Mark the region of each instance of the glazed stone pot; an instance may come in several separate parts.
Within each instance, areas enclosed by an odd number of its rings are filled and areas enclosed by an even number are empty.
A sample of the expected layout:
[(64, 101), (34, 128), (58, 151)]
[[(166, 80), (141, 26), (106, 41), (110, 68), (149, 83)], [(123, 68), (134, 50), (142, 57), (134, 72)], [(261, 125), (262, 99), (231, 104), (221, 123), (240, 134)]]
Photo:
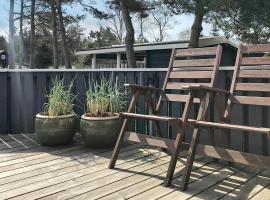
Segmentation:
[(87, 147), (98, 148), (106, 148), (114, 146), (121, 128), (123, 120), (122, 119), (119, 115), (120, 114), (115, 114), (115, 116), (109, 117), (89, 117), (84, 114), (81, 118), (80, 127), (80, 132), (84, 141), (84, 142)]
[(36, 115), (35, 126), (35, 131), (38, 141), (43, 145), (50, 146), (63, 145), (67, 144), (71, 142), (74, 136), (76, 129), (76, 118), (74, 114), (63, 115), (55, 116), (49, 116), (41, 113)]

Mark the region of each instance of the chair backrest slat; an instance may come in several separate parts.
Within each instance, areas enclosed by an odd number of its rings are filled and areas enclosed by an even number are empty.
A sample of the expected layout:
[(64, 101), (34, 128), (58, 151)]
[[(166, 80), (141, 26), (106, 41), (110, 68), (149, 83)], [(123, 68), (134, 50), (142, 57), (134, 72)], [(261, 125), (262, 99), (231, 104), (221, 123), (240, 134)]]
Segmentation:
[(194, 67), (206, 67), (213, 66), (214, 64), (215, 59), (194, 59), (192, 60), (176, 60), (174, 63), (173, 67), (175, 68), (179, 68)]
[[(260, 92), (266, 93), (270, 92), (270, 83), (264, 82), (270, 79), (270, 67), (263, 65), (270, 65), (270, 59), (269, 55), (270, 49), (270, 44), (262, 44), (258, 45), (252, 45), (246, 46), (240, 45), (238, 50), (238, 54), (235, 66), (234, 75), (233, 81), (231, 86), (231, 90), (232, 95), (229, 102), (237, 104), (255, 105), (262, 106), (270, 106), (270, 97), (262, 97), (262, 94), (257, 93)], [(246, 92), (243, 94), (237, 94), (237, 92)], [(225, 109), (229, 112), (228, 108)]]
[(239, 73), (238, 77), (241, 78), (269, 78), (270, 76), (270, 70), (241, 70)]
[(242, 65), (270, 65), (270, 57), (264, 56), (266, 57), (243, 57), (242, 60)]
[(266, 92), (270, 92), (270, 83), (236, 83), (236, 85), (235, 90), (238, 91), (251, 91)]
[(262, 53), (269, 52), (270, 44), (258, 44), (254, 45), (250, 45), (246, 46), (242, 49), (242, 53)]
[(266, 97), (250, 96), (233, 96), (231, 97), (232, 103), (239, 104), (247, 105), (264, 106), (270, 106), (270, 97)]
[[(200, 48), (180, 49), (173, 49), (167, 74), (164, 82), (163, 89), (165, 93), (159, 100), (157, 106), (157, 110), (159, 110), (161, 106), (161, 101), (181, 102), (185, 103), (189, 99), (187, 94), (187, 90), (182, 87), (196, 84), (197, 85), (213, 86), (216, 82), (218, 70), (220, 64), (220, 60), (222, 51), (222, 47), (219, 45), (215, 47)], [(196, 103), (200, 103), (200, 99), (195, 98), (193, 102)]]
[(205, 56), (216, 55), (216, 49), (217, 51), (216, 47), (206, 47), (204, 48), (200, 48), (184, 49), (177, 49), (176, 52), (176, 57), (181, 57), (198, 56)]
[[(166, 91), (171, 90), (183, 90), (182, 86), (187, 86), (195, 84), (198, 85), (212, 86), (216, 83), (218, 69), (220, 64), (220, 60), (222, 51), (222, 47), (220, 45), (215, 47), (200, 48), (180, 49), (174, 49), (171, 58), (170, 63), (164, 84), (163, 89)], [(164, 100), (171, 101), (177, 101), (177, 98), (181, 102), (185, 102), (186, 98), (185, 97), (168, 95), (170, 96)], [(170, 91), (169, 94), (173, 93)], [(179, 94), (174, 95), (180, 95)]]
[(212, 76), (212, 71), (172, 71), (170, 74), (169, 78), (173, 79), (176, 78), (176, 79), (183, 78), (189, 78), (193, 79), (196, 78), (200, 78), (204, 79), (202, 78), (210, 79)]

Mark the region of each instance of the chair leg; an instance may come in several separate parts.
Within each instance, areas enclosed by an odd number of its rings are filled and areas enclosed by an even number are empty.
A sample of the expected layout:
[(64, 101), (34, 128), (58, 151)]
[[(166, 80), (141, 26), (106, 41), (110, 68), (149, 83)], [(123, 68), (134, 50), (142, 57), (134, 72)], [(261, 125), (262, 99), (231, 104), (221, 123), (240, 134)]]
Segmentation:
[(127, 129), (128, 123), (127, 124), (128, 120), (126, 119), (125, 119), (122, 126), (119, 136), (117, 140), (117, 142), (114, 149), (110, 162), (108, 167), (109, 169), (113, 169), (116, 163), (116, 161), (118, 157), (119, 153), (124, 141), (124, 135)]
[(182, 142), (183, 142), (184, 134), (183, 129), (177, 133), (176, 145), (176, 148), (171, 157), (171, 158), (168, 170), (166, 176), (164, 184), (164, 186), (169, 187), (171, 184), (173, 177), (176, 165), (180, 151)]
[(170, 186), (172, 181), (176, 165), (179, 154), (181, 147), (185, 134), (186, 129), (188, 124), (188, 119), (191, 108), (191, 106), (193, 102), (193, 94), (190, 94), (188, 101), (186, 103), (182, 118), (182, 124), (179, 125), (178, 130), (179, 130), (176, 137), (175, 144), (175, 150), (172, 155), (167, 173), (164, 184), (166, 187)]
[[(116, 163), (116, 161), (118, 157), (119, 153), (124, 141), (124, 135), (128, 127), (128, 121), (126, 118), (124, 121), (118, 137), (113, 153), (108, 167), (109, 169), (113, 169)], [(131, 101), (130, 106), (129, 104), (128, 112), (134, 112), (138, 96), (138, 93), (135, 93), (132, 98)]]
[(193, 135), (190, 146), (188, 154), (188, 156), (186, 164), (185, 171), (183, 177), (182, 190), (186, 190), (188, 185), (192, 168), (194, 160), (196, 148), (197, 142), (198, 144), (199, 136), (199, 130), (200, 129), (196, 128), (193, 133)]
[[(186, 190), (188, 185), (191, 172), (195, 155), (196, 147), (196, 146), (199, 141), (200, 134), (200, 130), (199, 128), (195, 128), (193, 132), (192, 139), (191, 141), (187, 159), (184, 175), (183, 174), (182, 190)], [(203, 120), (207, 119), (208, 116), (207, 115), (209, 111), (210, 103), (212, 100), (212, 94), (211, 96), (208, 92), (205, 97), (202, 99), (200, 107), (197, 118), (199, 120)]]

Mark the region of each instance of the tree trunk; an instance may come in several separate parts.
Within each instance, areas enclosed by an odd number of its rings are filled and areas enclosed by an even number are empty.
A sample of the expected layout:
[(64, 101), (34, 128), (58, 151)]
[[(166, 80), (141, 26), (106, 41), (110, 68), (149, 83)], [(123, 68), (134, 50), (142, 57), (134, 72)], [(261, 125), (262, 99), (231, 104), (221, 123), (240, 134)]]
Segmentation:
[(58, 0), (57, 2), (57, 6), (59, 21), (60, 31), (62, 42), (62, 46), (64, 55), (64, 59), (66, 68), (71, 69), (71, 65), (70, 60), (68, 53), (68, 50), (66, 40), (66, 34), (65, 30), (63, 17), (62, 13), (62, 9), (61, 0)]
[(8, 55), (9, 61), (9, 68), (14, 68), (14, 0), (10, 0), (9, 17), (9, 57)]
[(24, 10), (24, 0), (21, 0), (20, 9), (20, 21), (19, 36), (20, 40), (19, 51), (19, 67), (21, 70), (23, 63), (23, 55), (24, 57), (23, 50), (23, 26)]
[(136, 68), (137, 67), (136, 62), (135, 54), (133, 45), (134, 43), (134, 30), (128, 8), (126, 6), (122, 1), (120, 1), (120, 5), (122, 14), (126, 29), (125, 45), (126, 49), (126, 54), (128, 65), (128, 67), (132, 68)]
[(55, 0), (51, 0), (51, 4), (52, 20), (52, 25), (53, 39), (52, 37), (53, 43), (53, 65), (55, 69), (58, 69), (58, 43), (57, 28), (57, 24), (56, 19), (57, 21), (56, 13)]
[(202, 25), (203, 17), (204, 15), (200, 12), (195, 12), (195, 16), (193, 24), (191, 29), (191, 33), (190, 37), (189, 46), (187, 47), (191, 48), (195, 48), (199, 47), (199, 39), (202, 29), (203, 31)]
[(35, 0), (31, 0), (31, 5), (30, 22), (30, 68), (36, 68), (34, 60), (35, 58)]

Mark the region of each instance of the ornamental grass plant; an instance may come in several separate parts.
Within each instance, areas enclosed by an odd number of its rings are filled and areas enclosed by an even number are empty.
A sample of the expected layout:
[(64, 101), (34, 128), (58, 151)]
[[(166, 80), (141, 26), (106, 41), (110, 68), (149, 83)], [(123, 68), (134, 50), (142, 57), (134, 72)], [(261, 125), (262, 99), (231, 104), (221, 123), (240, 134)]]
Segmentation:
[(86, 93), (86, 105), (87, 107), (86, 112), (86, 116), (91, 117), (108, 117), (113, 116), (117, 113), (121, 112), (125, 107), (126, 103), (125, 96), (124, 94), (120, 92), (120, 89), (117, 83), (113, 84), (113, 82), (111, 79), (107, 80), (104, 77), (102, 80), (94, 82), (95, 81), (90, 81), (89, 86), (89, 88)]
[(75, 113), (73, 109), (74, 103), (73, 105), (74, 99), (77, 97), (72, 93), (72, 89), (74, 81), (73, 79), (70, 84), (67, 86), (64, 85), (64, 83), (63, 79), (55, 78), (52, 82), (52, 87), (50, 90), (49, 94), (47, 95), (48, 101), (49, 102), (44, 105), (44, 114), (51, 116), (65, 115), (69, 114), (73, 114)]

